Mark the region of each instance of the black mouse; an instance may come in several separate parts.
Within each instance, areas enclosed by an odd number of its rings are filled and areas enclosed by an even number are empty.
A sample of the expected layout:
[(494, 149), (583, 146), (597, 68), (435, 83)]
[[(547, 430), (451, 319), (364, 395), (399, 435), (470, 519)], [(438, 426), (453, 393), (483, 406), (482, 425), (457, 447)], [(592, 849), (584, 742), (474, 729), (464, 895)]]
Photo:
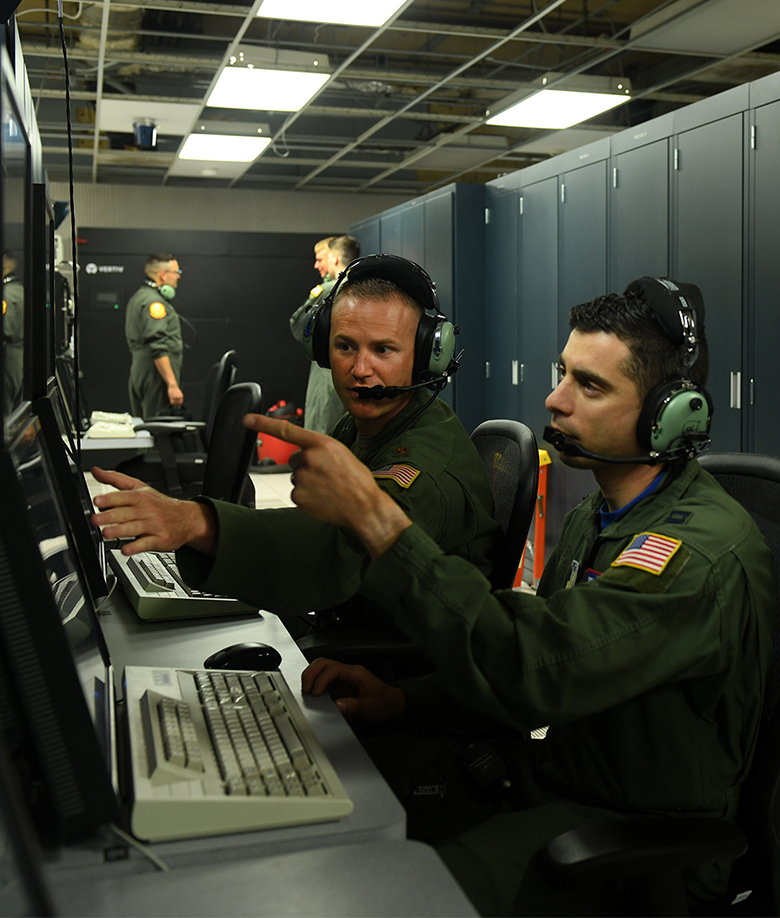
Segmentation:
[(239, 670), (266, 671), (278, 669), (282, 661), (281, 654), (274, 648), (266, 644), (246, 642), (232, 645), (216, 652), (207, 658), (204, 662), (204, 667), (208, 669)]

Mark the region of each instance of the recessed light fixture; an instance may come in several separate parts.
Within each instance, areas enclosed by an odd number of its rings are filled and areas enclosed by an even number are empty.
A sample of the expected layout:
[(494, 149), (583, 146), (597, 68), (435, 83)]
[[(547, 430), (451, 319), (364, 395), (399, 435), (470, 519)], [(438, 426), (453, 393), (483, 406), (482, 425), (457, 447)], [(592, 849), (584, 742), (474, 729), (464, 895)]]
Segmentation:
[(350, 26), (381, 26), (404, 4), (405, 0), (342, 0), (337, 4), (325, 4), (320, 0), (264, 0), (256, 16), (261, 17), (288, 20), (332, 23)]
[(209, 107), (272, 111), (299, 111), (329, 78), (329, 73), (322, 73), (267, 69), (255, 67), (229, 66), (223, 70), (207, 102)]
[(541, 90), (488, 119), (487, 124), (534, 128), (562, 129), (587, 120), (601, 113), (628, 101), (630, 97), (627, 90), (624, 94), (604, 93), (558, 90)]
[(252, 162), (270, 144), (270, 138), (221, 134), (190, 134), (178, 156), (182, 160), (201, 160), (215, 162)]

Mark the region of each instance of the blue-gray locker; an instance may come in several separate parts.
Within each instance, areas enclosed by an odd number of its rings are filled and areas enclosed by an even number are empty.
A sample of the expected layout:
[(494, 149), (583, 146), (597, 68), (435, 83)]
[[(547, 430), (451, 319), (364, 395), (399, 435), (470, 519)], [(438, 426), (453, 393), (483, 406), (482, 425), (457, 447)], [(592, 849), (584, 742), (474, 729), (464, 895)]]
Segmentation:
[[(673, 189), (674, 205), (672, 277), (699, 285), (704, 298), (711, 370), (708, 385), (714, 404), (712, 435), (713, 449), (739, 451), (742, 443), (742, 377), (743, 207), (743, 93), (732, 91), (707, 101), (716, 104), (692, 107), (675, 114)], [(747, 100), (747, 87), (738, 87), (744, 94)]]

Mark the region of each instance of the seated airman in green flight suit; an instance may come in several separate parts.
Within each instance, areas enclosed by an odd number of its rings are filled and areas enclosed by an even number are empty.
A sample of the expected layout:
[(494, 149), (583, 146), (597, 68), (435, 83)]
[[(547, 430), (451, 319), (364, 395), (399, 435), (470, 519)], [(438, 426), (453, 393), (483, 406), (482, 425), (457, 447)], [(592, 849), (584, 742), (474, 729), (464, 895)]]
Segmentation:
[[(317, 695), (338, 685), (337, 705), (346, 715), (399, 725), (388, 746), (417, 779), (435, 764), (419, 757), (422, 741), (450, 726), (455, 737), (465, 723), (503, 724), (501, 753), (511, 787), (496, 811), (468, 824), (455, 820), (439, 838), (439, 853), (482, 915), (623, 914), (606, 887), (558, 891), (537, 868), (534, 855), (552, 838), (568, 830), (629, 815), (709, 815), (733, 820), (755, 749), (778, 609), (771, 554), (751, 517), (699, 464), (694, 455), (708, 440), (710, 401), (705, 389), (708, 362), (699, 289), (664, 279), (642, 278), (622, 296), (608, 295), (570, 311), (571, 334), (560, 358), (560, 382), (545, 403), (553, 418), (546, 434), (568, 466), (592, 470), (599, 489), (569, 514), (535, 595), (512, 590), (492, 592), (483, 575), (461, 557), (446, 554), (395, 502), (388, 500), (356, 457), (331, 439), (258, 417), (254, 429), (296, 442), (294, 501), (315, 518), (353, 530), (375, 559), (362, 581), (360, 592), (385, 610), (385, 616), (428, 652), (437, 672), (390, 687), (362, 667), (318, 659), (303, 673), (303, 690)], [(723, 891), (730, 865), (712, 864), (686, 871), (686, 889), (693, 902)], [(398, 761), (375, 757), (397, 789)], [(529, 739), (530, 732), (546, 727), (546, 739)]]
[[(488, 576), (491, 572), (494, 544), (499, 528), (493, 517), (492, 493), (477, 450), (451, 408), (427, 389), (428, 345), (416, 342), (420, 322), (436, 325), (444, 316), (431, 316), (435, 288), (420, 267), (395, 256), (368, 256), (357, 281), (346, 275), (327, 313), (316, 318), (325, 354), (318, 354), (322, 363), (330, 363), (334, 385), (346, 412), (333, 434), (370, 468), (373, 480), (447, 552), (463, 557)], [(122, 489), (95, 499), (102, 512), (93, 517), (108, 538), (138, 537), (122, 549), (127, 555), (150, 549), (178, 549), (179, 568), (189, 584), (208, 591), (236, 596), (286, 618), (339, 606), (352, 616), (374, 605), (361, 600), (358, 591), (371, 559), (361, 541), (347, 530), (312, 519), (297, 508), (254, 510), (204, 498), (194, 502), (174, 501), (121, 474), (94, 469), (95, 478)], [(360, 393), (384, 386), (382, 398), (364, 398)], [(419, 280), (410, 293), (405, 288), (407, 274)], [(394, 268), (392, 280), (385, 277), (387, 263)], [(415, 372), (416, 361), (427, 370)], [(427, 292), (431, 302), (419, 302)], [(400, 387), (394, 395), (387, 387)]]

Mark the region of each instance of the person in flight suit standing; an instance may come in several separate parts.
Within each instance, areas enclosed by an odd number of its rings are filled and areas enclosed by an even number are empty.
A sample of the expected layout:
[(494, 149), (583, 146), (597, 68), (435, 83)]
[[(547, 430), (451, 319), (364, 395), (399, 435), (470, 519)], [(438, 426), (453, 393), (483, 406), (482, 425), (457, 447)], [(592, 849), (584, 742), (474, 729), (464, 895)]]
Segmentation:
[[(302, 342), (305, 328), (312, 310), (326, 298), (335, 285), (338, 276), (360, 253), (359, 243), (352, 236), (342, 235), (321, 240), (315, 246), (315, 269), (321, 273), (322, 282), (311, 289), (308, 297), (290, 318), (291, 333), (297, 341)], [(344, 407), (334, 388), (330, 371), (311, 361), (304, 410), (304, 427), (323, 433), (330, 433), (336, 423), (344, 413)]]
[(130, 407), (132, 415), (147, 418), (163, 413), (171, 406), (182, 406), (183, 393), (180, 385), (183, 351), (180, 319), (172, 303), (181, 273), (177, 260), (169, 253), (148, 256), (144, 270), (147, 278), (129, 300), (126, 309), (125, 332), (132, 359), (129, 382)]

